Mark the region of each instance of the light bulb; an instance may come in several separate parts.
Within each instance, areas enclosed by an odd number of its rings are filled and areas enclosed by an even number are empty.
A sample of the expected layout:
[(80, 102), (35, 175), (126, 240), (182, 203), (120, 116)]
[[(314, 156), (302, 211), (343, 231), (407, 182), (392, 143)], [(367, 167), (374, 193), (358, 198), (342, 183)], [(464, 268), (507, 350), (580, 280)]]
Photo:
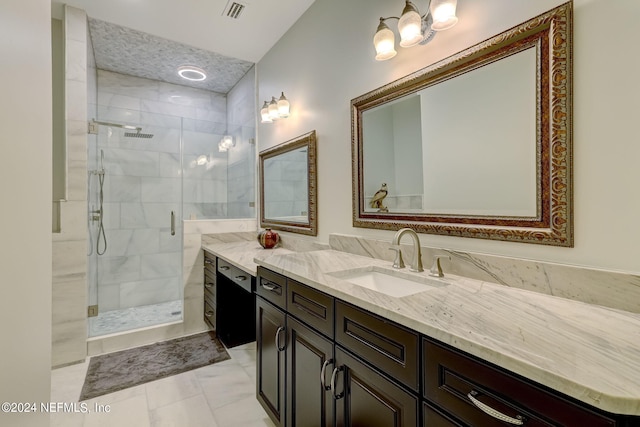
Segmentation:
[(398, 30), (401, 36), (400, 47), (410, 47), (416, 45), (423, 39), (421, 27), (422, 27), (422, 20), (415, 6), (408, 0), (398, 23)]
[(270, 118), (269, 111), (269, 106), (267, 102), (266, 100), (260, 112), (261, 116), (261, 122), (264, 123), (272, 123), (271, 116)]
[(271, 120), (275, 121), (275, 120), (279, 119), (278, 107), (277, 102), (274, 97), (272, 97), (272, 101), (269, 103), (268, 108), (268, 112), (271, 119)]
[(279, 117), (281, 118), (285, 118), (289, 117), (290, 113), (290, 104), (286, 97), (285, 97), (283, 91), (277, 103)]
[(382, 17), (373, 40), (376, 51), (375, 59), (379, 61), (387, 60), (393, 58), (397, 53), (394, 46), (395, 42), (395, 37), (393, 33), (385, 23)]
[(454, 26), (459, 21), (455, 14), (456, 14), (457, 0), (432, 0), (430, 7), (430, 11), (434, 21), (431, 28), (435, 31), (444, 31)]

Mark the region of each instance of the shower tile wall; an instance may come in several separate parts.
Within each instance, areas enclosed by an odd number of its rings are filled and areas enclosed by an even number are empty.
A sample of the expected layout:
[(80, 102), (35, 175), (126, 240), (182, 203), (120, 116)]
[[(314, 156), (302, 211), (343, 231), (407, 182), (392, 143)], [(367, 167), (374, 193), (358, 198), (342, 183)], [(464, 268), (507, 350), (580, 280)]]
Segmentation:
[(255, 141), (255, 67), (252, 67), (227, 95), (227, 114), (228, 130), (237, 142), (236, 146), (228, 152), (227, 214), (229, 218), (256, 218), (256, 210), (254, 203), (256, 197), (255, 192), (256, 150)]
[[(226, 118), (226, 99), (224, 95), (102, 70), (98, 70), (98, 120), (142, 126), (142, 132), (155, 134), (152, 139), (124, 138), (122, 129), (101, 127), (100, 144), (104, 151), (105, 181), (104, 188), (105, 228), (108, 244), (107, 252), (98, 258), (99, 281), (98, 298), (101, 312), (141, 305), (161, 303), (182, 298), (181, 212), (184, 201), (184, 217), (189, 218), (191, 214), (190, 204), (202, 204), (219, 205), (218, 209), (211, 209), (206, 212), (217, 218), (225, 217), (224, 204), (226, 200), (226, 156), (220, 156), (213, 150), (222, 135)], [(213, 154), (212, 166), (197, 174), (186, 166), (191, 160), (195, 161), (200, 154)], [(184, 177), (184, 194), (181, 200), (182, 178), (180, 144), (182, 136), (184, 143), (185, 168)], [(170, 235), (170, 211), (177, 212), (176, 236)], [(205, 212), (197, 211), (195, 216), (201, 216)]]

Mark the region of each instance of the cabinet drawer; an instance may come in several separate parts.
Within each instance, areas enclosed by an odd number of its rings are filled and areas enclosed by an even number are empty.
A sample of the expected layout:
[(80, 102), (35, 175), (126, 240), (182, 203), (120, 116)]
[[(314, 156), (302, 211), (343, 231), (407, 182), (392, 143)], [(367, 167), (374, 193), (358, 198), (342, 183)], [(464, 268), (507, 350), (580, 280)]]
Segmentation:
[(419, 391), (419, 337), (417, 333), (385, 319), (342, 302), (336, 300), (336, 313), (335, 340), (343, 346), (378, 368), (385, 373), (416, 391)]
[[(486, 410), (492, 409), (512, 419), (522, 419), (527, 427), (540, 426), (584, 426), (595, 427), (616, 425), (615, 421), (558, 395), (552, 393), (536, 385), (454, 350), (424, 339), (424, 392), (425, 398), (435, 403), (469, 425), (479, 425), (489, 427), (503, 427), (506, 423), (482, 411), (477, 405), (485, 405)], [(479, 402), (474, 405), (472, 398)]]
[(203, 283), (205, 300), (209, 300), (213, 306), (215, 306), (216, 300), (216, 280), (215, 275), (211, 275), (211, 273), (205, 271), (204, 284)]
[(254, 291), (252, 283), (252, 276), (239, 268), (226, 261), (222, 259), (218, 258), (217, 261), (217, 271), (221, 274), (228, 278), (248, 292), (252, 292)]
[(204, 319), (209, 326), (214, 329), (215, 329), (215, 320), (216, 316), (215, 309), (215, 305), (211, 305), (210, 301), (205, 300), (204, 305)]
[(283, 276), (266, 269), (259, 266), (258, 269), (258, 282), (256, 286), (256, 293), (273, 304), (283, 309), (286, 309), (287, 290), (287, 279)]
[(287, 302), (288, 312), (325, 335), (331, 338), (334, 336), (334, 298), (314, 289), (288, 278), (287, 289)]
[(216, 257), (205, 251), (204, 252), (204, 269), (205, 273), (209, 272), (211, 274), (215, 276), (216, 272)]

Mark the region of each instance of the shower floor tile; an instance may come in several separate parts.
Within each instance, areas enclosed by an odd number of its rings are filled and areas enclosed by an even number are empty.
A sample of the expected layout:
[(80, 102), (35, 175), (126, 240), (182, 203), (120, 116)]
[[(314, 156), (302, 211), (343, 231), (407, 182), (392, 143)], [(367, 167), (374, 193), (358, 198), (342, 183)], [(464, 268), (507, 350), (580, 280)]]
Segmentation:
[(182, 300), (177, 300), (164, 303), (109, 311), (101, 313), (96, 317), (89, 318), (89, 336), (92, 337), (105, 335), (129, 330), (138, 329), (151, 326), (178, 321), (182, 319)]

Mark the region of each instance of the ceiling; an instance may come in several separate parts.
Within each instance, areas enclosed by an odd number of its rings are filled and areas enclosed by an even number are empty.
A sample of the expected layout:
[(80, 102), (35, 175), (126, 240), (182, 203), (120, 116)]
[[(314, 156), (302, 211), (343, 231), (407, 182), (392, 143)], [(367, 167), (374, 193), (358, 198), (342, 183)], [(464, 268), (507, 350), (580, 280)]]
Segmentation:
[[(63, 16), (63, 3), (85, 10), (89, 18), (89, 26), (98, 68), (148, 78), (196, 87), (226, 94), (252, 65), (260, 60), (264, 55), (312, 4), (314, 0), (79, 0), (52, 0), (52, 16), (60, 20)], [(176, 69), (181, 65), (194, 65), (207, 71), (208, 77), (204, 82), (189, 83), (177, 76)], [(244, 6), (237, 19), (226, 16), (233, 2)]]

